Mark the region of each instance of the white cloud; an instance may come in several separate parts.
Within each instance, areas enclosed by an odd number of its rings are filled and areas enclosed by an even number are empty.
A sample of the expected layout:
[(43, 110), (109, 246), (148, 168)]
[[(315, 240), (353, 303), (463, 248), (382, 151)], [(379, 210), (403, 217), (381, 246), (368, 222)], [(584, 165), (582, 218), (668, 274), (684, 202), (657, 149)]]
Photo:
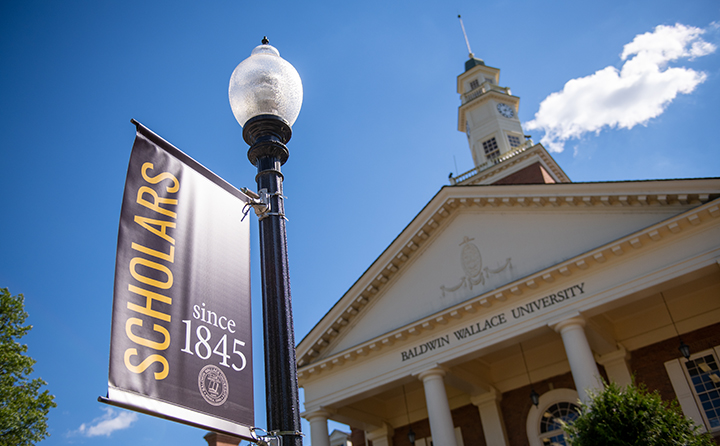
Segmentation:
[(105, 414), (95, 419), (88, 424), (83, 423), (76, 431), (71, 432), (71, 434), (77, 434), (88, 437), (105, 436), (109, 436), (115, 431), (125, 429), (131, 426), (138, 418), (137, 413), (126, 411), (121, 411), (117, 412), (111, 408), (103, 408)]
[(707, 74), (683, 67), (666, 67), (669, 62), (684, 58), (691, 60), (715, 52), (716, 46), (700, 38), (705, 31), (699, 28), (677, 24), (673, 26), (659, 25), (651, 32), (638, 35), (629, 43), (624, 46), (621, 58), (624, 62), (620, 70), (610, 65), (588, 76), (567, 81), (562, 91), (551, 94), (542, 101), (534, 119), (523, 125), (528, 130), (541, 130), (546, 133), (540, 141), (552, 152), (562, 152), (566, 141), (580, 138), (585, 134), (591, 132), (599, 133), (603, 128), (631, 128), (638, 124), (644, 125), (651, 119), (659, 116), (679, 93), (689, 93), (706, 80)]

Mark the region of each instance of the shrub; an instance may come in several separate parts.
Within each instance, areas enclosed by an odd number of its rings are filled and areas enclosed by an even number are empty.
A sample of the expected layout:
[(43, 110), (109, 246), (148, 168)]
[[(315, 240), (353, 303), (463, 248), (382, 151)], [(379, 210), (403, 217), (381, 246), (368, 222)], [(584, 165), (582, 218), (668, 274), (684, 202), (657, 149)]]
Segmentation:
[(658, 392), (649, 392), (644, 385), (632, 385), (622, 388), (615, 383), (605, 384), (604, 389), (592, 395), (589, 405), (582, 404), (580, 416), (571, 424), (565, 424), (563, 428), (567, 434), (569, 444), (573, 446), (605, 446), (609, 445), (626, 446), (678, 446), (682, 445), (693, 446), (716, 445), (708, 434), (698, 434), (698, 428), (694, 422), (683, 415), (676, 401), (668, 404), (662, 400)]

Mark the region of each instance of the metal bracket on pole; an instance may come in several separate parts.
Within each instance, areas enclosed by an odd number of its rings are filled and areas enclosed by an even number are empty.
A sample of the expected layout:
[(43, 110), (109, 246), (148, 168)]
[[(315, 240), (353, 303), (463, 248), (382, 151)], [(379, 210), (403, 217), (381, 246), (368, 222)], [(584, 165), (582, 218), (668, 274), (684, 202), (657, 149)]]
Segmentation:
[(266, 189), (262, 189), (256, 193), (246, 188), (241, 188), (241, 191), (247, 195), (251, 200), (244, 205), (243, 212), (243, 217), (241, 221), (246, 217), (249, 211), (248, 207), (252, 207), (259, 219), (262, 220), (269, 216), (279, 216), (288, 221), (284, 213), (275, 212), (271, 212), (271, 202), (270, 200), (272, 196), (277, 196), (282, 199), (286, 198), (278, 192), (273, 194), (269, 194)]
[[(255, 439), (255, 443), (259, 446), (283, 446), (283, 436), (288, 435), (298, 436), (303, 437), (305, 436), (302, 432), (298, 431), (266, 431), (261, 428), (252, 428), (252, 432)], [(255, 435), (255, 431), (261, 430), (267, 434), (265, 435)]]
[(260, 219), (264, 218), (269, 213), (271, 209), (270, 196), (266, 189), (262, 189), (257, 193), (244, 187), (240, 190), (251, 199), (245, 205), (243, 209), (243, 216), (242, 221), (246, 217), (249, 211), (249, 208), (252, 208)]
[[(252, 427), (251, 430), (252, 436), (256, 445), (261, 446), (279, 446), (280, 439), (273, 437), (264, 429), (256, 427)], [(256, 431), (261, 431), (265, 433), (265, 435), (256, 435)]]

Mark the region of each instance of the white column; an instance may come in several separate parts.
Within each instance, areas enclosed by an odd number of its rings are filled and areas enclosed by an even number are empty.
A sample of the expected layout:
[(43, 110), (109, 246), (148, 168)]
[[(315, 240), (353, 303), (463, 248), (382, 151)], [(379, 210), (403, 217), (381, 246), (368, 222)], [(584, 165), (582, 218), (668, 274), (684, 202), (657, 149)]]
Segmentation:
[(584, 330), (585, 320), (581, 317), (572, 317), (556, 324), (552, 327), (561, 335), (575, 384), (579, 395), (582, 402), (589, 403), (588, 390), (598, 390), (602, 388), (602, 383), (599, 371), (595, 362), (594, 356), (587, 340)]
[(324, 410), (321, 409), (303, 414), (303, 417), (310, 423), (311, 435), (311, 446), (330, 446), (330, 442), (327, 422), (330, 414)]
[(614, 382), (623, 387), (630, 385), (632, 382), (632, 375), (628, 363), (630, 355), (623, 346), (619, 346), (620, 348), (613, 352), (597, 357), (597, 362), (604, 366), (606, 372), (609, 380)]
[(486, 444), (494, 446), (507, 446), (507, 435), (500, 407), (501, 394), (493, 387), (490, 391), (483, 394), (471, 397), (472, 404), (478, 407), (484, 434)]
[(456, 446), (456, 442), (455, 433), (443, 378), (446, 371), (439, 367), (435, 367), (418, 374), (418, 378), (423, 381), (425, 393), (432, 438), (434, 446)]

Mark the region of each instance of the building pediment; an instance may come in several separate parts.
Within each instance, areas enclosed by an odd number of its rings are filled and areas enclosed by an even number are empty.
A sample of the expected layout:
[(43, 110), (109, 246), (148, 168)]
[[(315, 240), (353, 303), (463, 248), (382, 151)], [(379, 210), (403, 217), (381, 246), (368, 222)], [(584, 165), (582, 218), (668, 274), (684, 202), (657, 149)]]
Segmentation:
[(704, 219), (720, 216), (718, 205), (709, 202), (718, 197), (720, 179), (604, 183), (444, 187), (303, 340), (296, 351), (301, 372), (330, 367), (345, 360), (369, 354), (457, 317), (461, 312), (472, 312), (522, 294), (526, 290), (570, 276), (575, 272), (613, 261), (628, 252), (650, 247), (694, 227)]

